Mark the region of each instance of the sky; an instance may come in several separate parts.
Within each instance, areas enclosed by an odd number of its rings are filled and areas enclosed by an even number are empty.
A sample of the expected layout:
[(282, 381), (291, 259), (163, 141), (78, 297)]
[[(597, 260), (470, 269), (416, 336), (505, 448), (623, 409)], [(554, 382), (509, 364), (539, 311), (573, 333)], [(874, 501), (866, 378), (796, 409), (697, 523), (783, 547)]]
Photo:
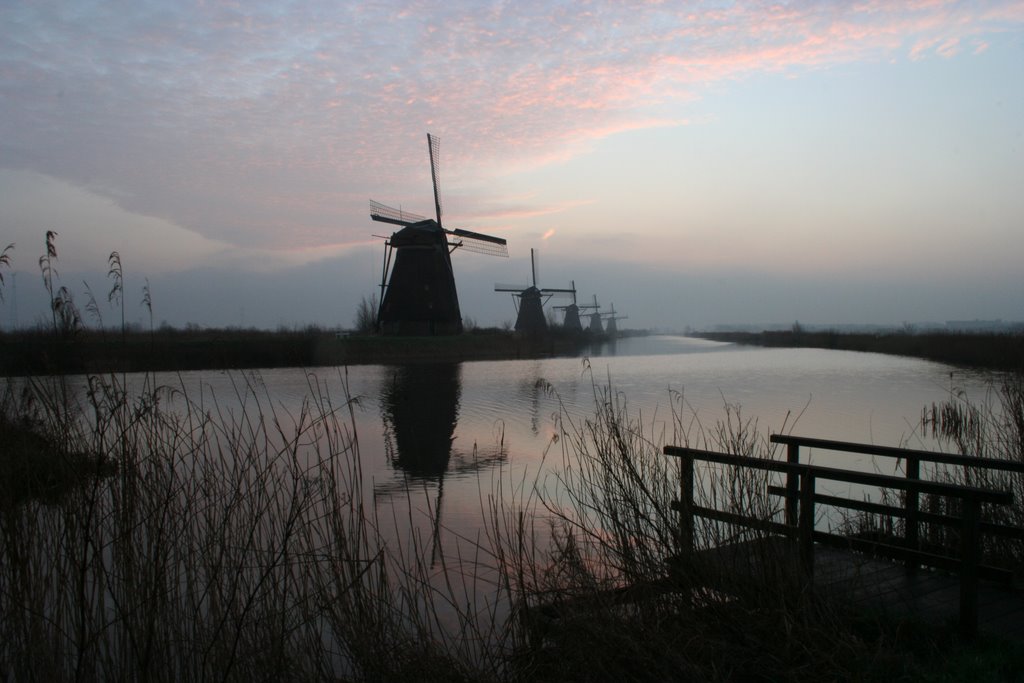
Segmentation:
[(0, 11), (0, 248), (13, 243), (3, 275), (0, 329), (38, 324), (49, 317), (39, 266), (47, 230), (56, 231), (57, 273), (82, 310), (95, 299), (86, 323), (111, 325), (121, 315), (109, 301), (108, 257), (116, 250), (123, 264), (126, 316), (139, 324), (261, 327), (351, 327), (358, 302), (379, 292), (388, 224), (370, 221), (369, 199), (429, 216), (434, 212), (426, 133), (440, 137), (440, 187), (445, 225), (507, 238), (508, 260), (458, 250), (452, 257), (464, 316), (483, 327), (515, 320), (514, 300), (493, 285), (530, 282), (530, 249), (537, 251), (538, 286), (576, 290), (627, 317), (619, 326), (681, 331), (733, 324), (905, 324), (952, 320), (1024, 321), (1024, 1), (706, 2), (330, 2), (4, 1)]

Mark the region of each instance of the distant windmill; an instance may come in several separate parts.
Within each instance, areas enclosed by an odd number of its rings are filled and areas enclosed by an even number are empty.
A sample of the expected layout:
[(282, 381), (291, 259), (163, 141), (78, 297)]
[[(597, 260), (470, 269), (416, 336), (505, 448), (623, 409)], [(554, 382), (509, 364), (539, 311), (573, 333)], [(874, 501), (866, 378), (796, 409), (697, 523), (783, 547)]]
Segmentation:
[(575, 289), (538, 288), (534, 250), (531, 248), (531, 263), (532, 285), (507, 285), (495, 284), (495, 292), (511, 292), (515, 298), (519, 298), (517, 319), (514, 330), (529, 334), (541, 334), (547, 330), (547, 323), (543, 310), (543, 304), (555, 294), (571, 294), (575, 299)]
[(616, 314), (614, 304), (611, 304), (610, 308), (611, 308), (610, 312), (603, 314), (606, 323), (605, 330), (610, 337), (615, 335), (617, 332), (617, 326), (616, 321), (629, 318), (624, 315), (621, 316)]
[(592, 311), (589, 315), (589, 332), (597, 334), (602, 334), (604, 331), (602, 324), (602, 320), (596, 293), (593, 297), (593, 304), (580, 305), (580, 310), (585, 308)]
[(386, 334), (410, 334), (415, 335), (456, 334), (462, 331), (462, 320), (450, 256), (451, 252), (460, 247), (479, 253), (507, 257), (506, 239), (460, 229), (448, 230), (442, 226), (442, 211), (439, 190), (439, 140), (428, 132), (427, 136), (436, 215), (436, 221), (370, 200), (370, 215), (373, 220), (403, 226), (385, 240), (385, 255), (381, 285), (382, 294), (378, 322), (379, 329)]
[(580, 307), (577, 303), (576, 298), (576, 290), (574, 281), (572, 281), (572, 303), (562, 306), (554, 306), (554, 310), (564, 310), (564, 317), (563, 326), (566, 330), (574, 332), (582, 332), (582, 327), (579, 316)]

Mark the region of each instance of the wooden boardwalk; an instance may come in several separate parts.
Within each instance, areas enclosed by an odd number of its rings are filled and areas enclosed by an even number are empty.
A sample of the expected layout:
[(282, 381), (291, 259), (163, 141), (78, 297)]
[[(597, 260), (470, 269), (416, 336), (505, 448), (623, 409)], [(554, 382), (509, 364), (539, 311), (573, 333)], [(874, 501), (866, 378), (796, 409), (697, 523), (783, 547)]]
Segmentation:
[[(867, 612), (874, 611), (881, 615), (898, 618), (910, 617), (938, 624), (956, 624), (960, 606), (960, 580), (955, 574), (923, 568), (909, 574), (903, 564), (853, 551), (816, 544), (814, 555), (813, 585), (816, 596), (841, 602)], [(698, 552), (699, 563), (726, 585), (731, 581), (744, 582), (745, 578), (760, 572), (766, 559), (799, 572), (799, 554), (796, 544), (781, 537), (768, 537), (752, 541), (733, 544)], [(978, 631), (1024, 642), (1024, 591), (983, 581), (978, 584)]]

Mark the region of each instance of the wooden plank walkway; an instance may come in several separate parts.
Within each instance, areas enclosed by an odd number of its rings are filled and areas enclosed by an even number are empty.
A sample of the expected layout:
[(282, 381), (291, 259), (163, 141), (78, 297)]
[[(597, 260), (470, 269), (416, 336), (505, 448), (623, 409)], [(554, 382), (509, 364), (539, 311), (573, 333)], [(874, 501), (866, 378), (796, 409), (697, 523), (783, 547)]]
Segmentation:
[[(911, 574), (903, 564), (853, 551), (815, 544), (813, 580), (815, 594), (844, 602), (856, 608), (898, 618), (913, 617), (937, 623), (956, 624), (960, 603), (960, 584), (958, 576), (941, 571), (922, 568)], [(766, 560), (795, 573), (800, 570), (796, 543), (783, 538), (772, 536), (697, 552), (698, 565), (722, 581), (726, 593), (730, 581), (744, 582), (744, 577), (762, 574)], [(978, 585), (978, 631), (1024, 642), (1024, 591), (983, 581)]]

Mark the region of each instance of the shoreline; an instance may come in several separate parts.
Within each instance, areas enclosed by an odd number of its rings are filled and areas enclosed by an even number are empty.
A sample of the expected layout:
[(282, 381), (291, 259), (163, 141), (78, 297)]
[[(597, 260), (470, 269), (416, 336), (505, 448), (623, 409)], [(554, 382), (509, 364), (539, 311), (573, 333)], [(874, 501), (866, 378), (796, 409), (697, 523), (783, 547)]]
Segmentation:
[(81, 331), (73, 335), (55, 337), (52, 333), (38, 330), (0, 333), (0, 373), (9, 376), (122, 372), (182, 371), (213, 369), (241, 369), (453, 362), (577, 356), (594, 344), (608, 341), (605, 335), (573, 334), (556, 330), (542, 337), (532, 337), (500, 330), (478, 330), (455, 336), (411, 337), (368, 335), (343, 335), (316, 328), (298, 331), (221, 330), (180, 330), (165, 328), (150, 333), (134, 331), (123, 335), (117, 332)]
[(784, 348), (812, 348), (867, 352), (906, 356), (939, 362), (964, 368), (1024, 372), (1024, 333), (967, 333), (945, 332), (915, 333), (900, 332), (882, 333), (858, 333), (827, 331), (814, 332), (800, 331), (763, 331), (759, 332), (698, 332), (691, 336), (709, 340), (754, 346)]
[[(62, 337), (41, 329), (0, 333), (0, 373), (9, 376), (100, 373), (341, 366), (376, 364), (390, 365), (443, 362), (491, 361), (581, 356), (595, 345), (609, 341), (608, 335), (575, 334), (556, 328), (541, 338), (492, 328), (475, 330), (454, 336), (414, 337), (348, 334), (312, 327), (303, 330), (207, 329), (202, 330), (162, 328), (149, 332), (134, 330), (126, 332), (83, 330)], [(901, 332), (867, 333), (824, 331), (766, 331), (758, 332), (695, 332), (682, 336), (752, 346), (782, 348), (811, 348), (879, 353), (919, 358), (964, 368), (1019, 372), (1024, 371), (1024, 334), (1010, 333)], [(641, 329), (619, 332), (619, 338), (649, 334)]]

